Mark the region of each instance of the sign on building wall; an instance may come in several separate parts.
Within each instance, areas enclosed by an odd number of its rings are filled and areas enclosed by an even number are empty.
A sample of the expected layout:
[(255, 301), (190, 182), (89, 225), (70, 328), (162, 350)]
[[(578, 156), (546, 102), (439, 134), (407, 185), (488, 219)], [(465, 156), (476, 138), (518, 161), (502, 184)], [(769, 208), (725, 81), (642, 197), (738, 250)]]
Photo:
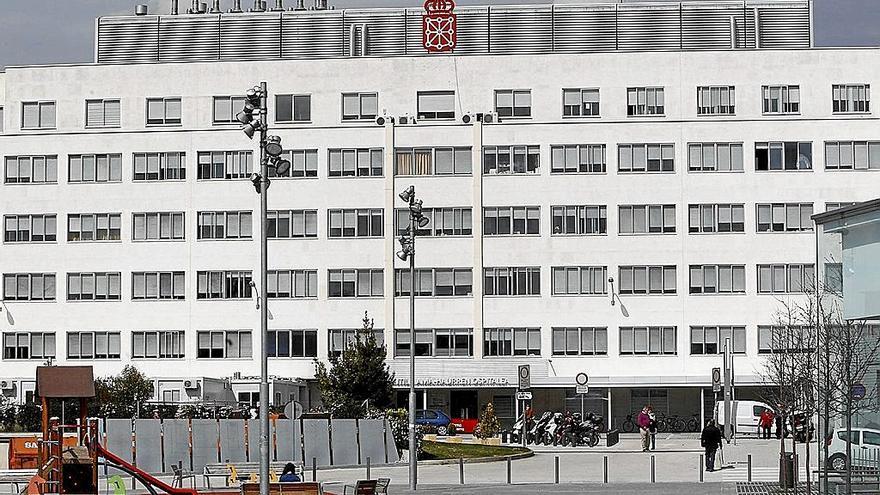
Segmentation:
[(455, 48), (456, 42), (456, 16), (453, 12), (455, 4), (453, 0), (426, 0), (424, 4), (425, 12), (423, 15), (423, 46), (429, 52), (446, 52), (451, 51)]

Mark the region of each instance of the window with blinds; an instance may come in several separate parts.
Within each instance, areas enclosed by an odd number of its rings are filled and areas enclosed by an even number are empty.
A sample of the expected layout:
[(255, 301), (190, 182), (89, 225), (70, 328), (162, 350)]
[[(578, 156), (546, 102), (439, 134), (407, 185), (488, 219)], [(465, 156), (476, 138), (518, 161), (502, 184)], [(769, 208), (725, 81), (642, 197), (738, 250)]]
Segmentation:
[(139, 241), (166, 240), (181, 240), (185, 238), (185, 212), (147, 212), (145, 213), (132, 213), (133, 221), (132, 240)]
[(87, 128), (98, 127), (121, 127), (120, 103), (120, 99), (96, 99), (94, 100), (86, 100), (86, 110), (85, 123)]
[(116, 331), (107, 332), (103, 331), (97, 332), (88, 331), (84, 332), (69, 332), (67, 335), (67, 359), (120, 359), (121, 341), (120, 332)]
[(455, 91), (425, 91), (417, 93), (417, 117), (420, 119), (430, 120), (455, 119)]
[(132, 333), (132, 358), (155, 359), (177, 359), (185, 357), (185, 335), (184, 331), (138, 331)]
[(132, 300), (149, 300), (172, 299), (181, 300), (185, 299), (185, 273), (182, 271), (166, 272), (132, 272)]

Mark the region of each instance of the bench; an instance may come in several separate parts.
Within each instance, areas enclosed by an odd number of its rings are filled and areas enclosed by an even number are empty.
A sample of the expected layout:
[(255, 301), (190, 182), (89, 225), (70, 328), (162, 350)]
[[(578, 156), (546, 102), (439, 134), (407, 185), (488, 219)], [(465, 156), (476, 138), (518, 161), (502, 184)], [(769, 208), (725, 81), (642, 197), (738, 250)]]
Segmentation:
[(37, 474), (37, 469), (6, 469), (4, 470), (0, 470), (0, 485), (11, 485), (14, 489), (16, 493), (20, 492), (20, 485), (26, 485), (30, 482), (31, 478)]
[[(269, 495), (322, 495), (323, 491), (320, 483), (308, 482), (291, 483), (271, 482), (269, 485)], [(241, 484), (241, 491), (242, 495), (260, 495), (260, 488), (259, 483), (253, 482), (246, 482)]]
[(376, 480), (358, 480), (356, 485), (344, 485), (344, 495), (348, 493), (350, 488), (354, 495), (387, 495), (387, 490), (390, 483), (390, 478), (379, 478)]
[[(211, 479), (224, 478), (223, 486), (232, 486), (231, 481), (241, 482), (246, 481), (258, 481), (259, 473), (260, 469), (259, 462), (227, 462), (223, 463), (216, 463), (206, 464), (203, 473), (206, 488), (212, 488)], [(284, 468), (289, 461), (270, 462), (269, 470), (270, 472), (270, 482), (276, 482)], [(296, 474), (303, 480), (304, 478), (303, 466), (301, 462), (295, 462)]]

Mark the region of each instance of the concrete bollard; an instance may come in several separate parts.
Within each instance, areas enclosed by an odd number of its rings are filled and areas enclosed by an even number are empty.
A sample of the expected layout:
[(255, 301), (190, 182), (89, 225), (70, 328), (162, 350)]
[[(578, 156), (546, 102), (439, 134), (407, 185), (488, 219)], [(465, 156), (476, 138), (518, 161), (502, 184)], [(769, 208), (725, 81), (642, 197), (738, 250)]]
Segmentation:
[(371, 480), (371, 458), (367, 456), (366, 461), (366, 478), (367, 480)]
[(460, 485), (464, 485), (465, 481), (464, 470), (464, 466), (463, 459), (461, 456), (459, 459), (459, 469)]
[(704, 455), (700, 453), (699, 460), (698, 470), (699, 472), (699, 482), (704, 482), (704, 470), (703, 472), (704, 466)]
[(608, 458), (606, 454), (604, 457), (603, 455), (603, 483), (607, 484), (608, 482)]
[(554, 480), (555, 484), (559, 484), (560, 480), (559, 473), (559, 456), (555, 456), (554, 461)]
[(747, 480), (748, 482), (752, 482), (752, 458), (751, 454), (747, 454)]
[(316, 463), (316, 457), (313, 457), (312, 460), (312, 476), (313, 482), (316, 482), (316, 474), (317, 470)]
[(651, 483), (655, 483), (656, 482), (655, 471), (655, 456), (656, 455), (652, 454), (650, 460), (650, 473)]
[(512, 464), (511, 457), (507, 456), (507, 484), (511, 484), (512, 480)]

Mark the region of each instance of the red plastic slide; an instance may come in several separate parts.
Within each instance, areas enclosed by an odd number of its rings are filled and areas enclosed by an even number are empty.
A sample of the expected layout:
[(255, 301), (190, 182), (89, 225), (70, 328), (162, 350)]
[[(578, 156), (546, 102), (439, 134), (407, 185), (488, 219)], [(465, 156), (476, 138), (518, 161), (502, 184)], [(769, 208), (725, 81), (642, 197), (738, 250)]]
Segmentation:
[(109, 463), (130, 474), (139, 478), (142, 483), (151, 485), (155, 488), (170, 495), (199, 495), (196, 490), (189, 488), (174, 488), (170, 486), (158, 479), (105, 449), (102, 445), (98, 444), (96, 446), (98, 456), (102, 457)]

